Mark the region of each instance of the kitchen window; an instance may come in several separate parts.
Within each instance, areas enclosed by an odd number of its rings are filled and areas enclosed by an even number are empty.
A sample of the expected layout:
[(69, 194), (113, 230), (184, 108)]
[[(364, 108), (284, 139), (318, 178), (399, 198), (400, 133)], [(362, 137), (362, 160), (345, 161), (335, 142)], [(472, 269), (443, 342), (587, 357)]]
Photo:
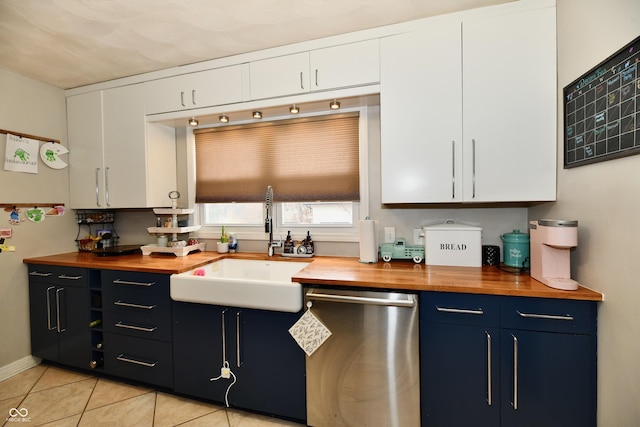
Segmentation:
[(221, 126), (195, 130), (196, 162), (196, 203), (200, 204), (200, 223), (211, 232), (221, 225), (242, 228), (243, 232), (264, 233), (264, 204), (267, 186), (272, 185), (276, 210), (274, 217), (275, 233), (280, 235), (290, 229), (309, 229), (333, 235), (355, 235), (357, 231), (361, 182), (361, 157), (361, 139), (366, 140), (360, 110), (345, 113), (316, 115), (298, 118), (231, 126)]

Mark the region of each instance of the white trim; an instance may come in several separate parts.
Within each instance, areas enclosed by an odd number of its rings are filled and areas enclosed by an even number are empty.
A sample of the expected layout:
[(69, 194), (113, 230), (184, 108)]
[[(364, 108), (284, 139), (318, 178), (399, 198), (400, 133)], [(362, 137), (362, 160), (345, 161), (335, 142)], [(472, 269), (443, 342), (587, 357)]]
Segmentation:
[(38, 358), (31, 356), (27, 356), (23, 358), (2, 367), (0, 367), (0, 381), (7, 379), (40, 364), (42, 360)]

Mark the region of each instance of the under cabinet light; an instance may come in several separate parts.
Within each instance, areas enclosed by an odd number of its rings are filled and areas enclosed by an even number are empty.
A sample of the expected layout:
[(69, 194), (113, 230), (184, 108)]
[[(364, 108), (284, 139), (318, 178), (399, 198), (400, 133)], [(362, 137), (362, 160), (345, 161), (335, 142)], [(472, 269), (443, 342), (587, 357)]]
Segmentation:
[(330, 104), (330, 109), (331, 109), (335, 110), (340, 109), (340, 102), (334, 99)]
[(300, 110), (299, 107), (294, 104), (289, 109), (289, 110), (291, 114), (298, 114)]
[(195, 117), (192, 117), (188, 122), (190, 126), (194, 126), (192, 127), (198, 126), (199, 122), (198, 121)]
[(219, 121), (222, 123), (228, 123), (229, 121), (229, 117), (225, 115), (221, 115), (220, 117), (219, 115)]
[(254, 111), (252, 114), (253, 118), (258, 119), (262, 119), (262, 112), (258, 111)]

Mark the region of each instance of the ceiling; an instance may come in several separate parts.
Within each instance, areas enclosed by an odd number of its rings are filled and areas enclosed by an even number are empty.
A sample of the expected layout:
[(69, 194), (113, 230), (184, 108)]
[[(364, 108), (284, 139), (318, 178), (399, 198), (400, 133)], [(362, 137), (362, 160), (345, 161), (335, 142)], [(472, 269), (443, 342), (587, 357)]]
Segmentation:
[(0, 68), (4, 69), (66, 89), (162, 69), (365, 29), (436, 15), (511, 1), (505, 0), (174, 0), (0, 0)]

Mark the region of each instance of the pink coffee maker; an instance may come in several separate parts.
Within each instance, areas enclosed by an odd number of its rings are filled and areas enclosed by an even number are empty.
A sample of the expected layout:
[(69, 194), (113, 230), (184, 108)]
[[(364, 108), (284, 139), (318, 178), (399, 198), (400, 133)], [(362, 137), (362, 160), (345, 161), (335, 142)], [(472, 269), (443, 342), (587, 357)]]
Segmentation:
[(563, 290), (578, 290), (578, 282), (571, 279), (570, 270), (570, 249), (577, 246), (577, 233), (578, 221), (570, 220), (560, 220), (543, 219), (530, 222), (530, 270), (532, 278), (541, 282), (550, 287)]

